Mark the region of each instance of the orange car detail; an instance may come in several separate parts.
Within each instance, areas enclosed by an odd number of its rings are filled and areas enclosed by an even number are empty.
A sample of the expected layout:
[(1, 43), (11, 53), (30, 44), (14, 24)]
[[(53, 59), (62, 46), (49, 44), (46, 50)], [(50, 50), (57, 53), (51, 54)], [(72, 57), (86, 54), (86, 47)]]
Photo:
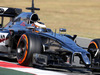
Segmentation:
[(97, 50), (98, 48), (97, 44), (93, 41), (89, 44), (94, 44), (96, 46)]
[(19, 64), (23, 63), (25, 60), (27, 56), (28, 50), (28, 39), (26, 35), (24, 33), (21, 38), (19, 40), (17, 46), (18, 47), (20, 40), (24, 38), (25, 40), (26, 38), (26, 48), (25, 52), (24, 57), (23, 59), (18, 59), (20, 60), (17, 59)]

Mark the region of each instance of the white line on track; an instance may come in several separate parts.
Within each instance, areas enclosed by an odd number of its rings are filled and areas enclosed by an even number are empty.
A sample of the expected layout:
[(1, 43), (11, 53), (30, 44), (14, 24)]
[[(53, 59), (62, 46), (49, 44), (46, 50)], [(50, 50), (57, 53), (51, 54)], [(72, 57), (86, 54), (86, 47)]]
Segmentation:
[(63, 73), (51, 71), (36, 69), (37, 68), (9, 68), (11, 69), (24, 72), (30, 73), (38, 75), (68, 75)]

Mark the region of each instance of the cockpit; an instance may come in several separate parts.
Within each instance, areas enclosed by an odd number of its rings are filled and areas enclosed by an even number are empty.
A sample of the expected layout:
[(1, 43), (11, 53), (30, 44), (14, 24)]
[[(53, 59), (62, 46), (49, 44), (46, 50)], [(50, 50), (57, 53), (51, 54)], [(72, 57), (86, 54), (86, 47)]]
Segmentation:
[(14, 19), (14, 22), (24, 21), (25, 23), (30, 24), (35, 23), (33, 22), (38, 22), (40, 20), (37, 14), (33, 13), (33, 14), (30, 12), (24, 12), (22, 13)]
[(14, 19), (14, 23), (15, 21), (17, 25), (17, 21), (18, 23), (22, 21), (25, 23), (25, 24), (33, 26), (35, 29), (33, 29), (37, 32), (46, 32), (47, 31), (46, 28), (45, 24), (41, 22), (37, 22), (40, 20), (37, 14), (29, 12), (28, 13), (24, 12), (25, 13), (22, 13)]

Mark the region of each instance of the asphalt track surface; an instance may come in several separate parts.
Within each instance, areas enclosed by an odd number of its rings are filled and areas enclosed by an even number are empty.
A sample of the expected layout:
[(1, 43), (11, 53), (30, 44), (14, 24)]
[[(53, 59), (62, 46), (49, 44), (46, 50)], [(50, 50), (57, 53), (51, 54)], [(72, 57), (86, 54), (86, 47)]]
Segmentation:
[[(68, 68), (54, 67), (43, 67), (45, 68), (36, 66), (34, 68), (33, 66), (33, 71), (36, 70), (37, 70), (41, 73), (36, 72), (38, 73), (35, 73), (35, 75), (52, 75), (50, 74), (54, 75), (58, 74), (59, 75), (100, 75), (100, 73), (98, 72), (91, 72), (91, 70), (90, 69), (78, 68)], [(22, 72), (18, 71), (10, 70), (12, 69), (8, 70), (10, 69), (0, 68), (0, 75), (34, 75), (34, 73), (32, 74)], [(81, 46), (84, 47), (86, 47), (87, 48), (89, 44), (92, 39), (90, 39), (78, 37), (77, 39), (76, 37), (76, 43)], [(10, 62), (11, 63), (18, 64), (16, 60), (13, 60), (5, 58), (0, 58), (0, 61)], [(77, 60), (76, 61), (77, 63)], [(28, 68), (27, 69), (28, 71)]]

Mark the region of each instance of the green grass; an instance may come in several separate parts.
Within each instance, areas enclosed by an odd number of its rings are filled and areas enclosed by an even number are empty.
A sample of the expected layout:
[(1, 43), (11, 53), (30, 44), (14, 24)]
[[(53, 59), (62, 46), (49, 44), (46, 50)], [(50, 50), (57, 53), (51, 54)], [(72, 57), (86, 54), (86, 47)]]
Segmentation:
[(0, 75), (33, 75), (35, 74), (31, 74), (23, 72), (13, 70), (9, 69), (3, 68), (0, 67)]
[[(67, 29), (67, 33), (73, 35), (73, 34), (77, 34), (78, 36), (92, 38), (100, 38), (100, 30), (99, 32), (100, 28), (100, 0), (35, 0), (35, 7), (40, 7), (41, 9), (40, 11), (36, 11), (36, 14), (37, 12), (39, 16), (41, 20), (41, 21), (45, 23), (47, 27), (51, 28), (52, 30), (56, 29), (59, 30), (59, 28), (65, 28)], [(24, 8), (26, 7), (30, 7), (31, 5), (31, 0), (0, 0), (0, 6), (13, 7), (22, 8), (23, 10), (24, 11), (28, 11)]]

